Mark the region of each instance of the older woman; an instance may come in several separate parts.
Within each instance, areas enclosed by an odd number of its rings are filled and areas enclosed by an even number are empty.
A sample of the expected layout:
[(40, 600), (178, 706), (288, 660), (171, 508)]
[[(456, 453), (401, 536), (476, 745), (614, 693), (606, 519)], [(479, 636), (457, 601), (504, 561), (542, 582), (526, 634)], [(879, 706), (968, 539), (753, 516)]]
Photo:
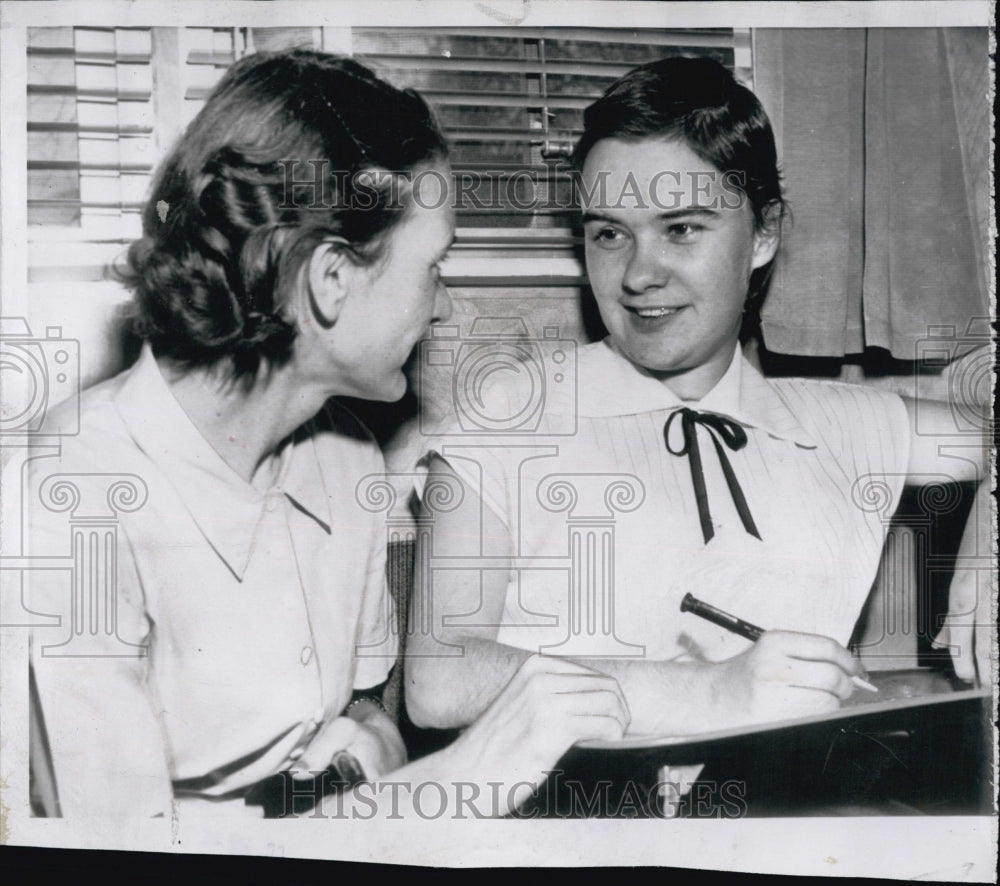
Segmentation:
[[(231, 67), (163, 164), (146, 208), (143, 237), (129, 250), (126, 274), (143, 349), (135, 366), (83, 394), (79, 436), (66, 437), (60, 456), (34, 463), (30, 541), (33, 555), (65, 554), (67, 488), (76, 503), (118, 504), (116, 544), (102, 553), (108, 621), (77, 629), (81, 611), (76, 589), (94, 576), (36, 572), (31, 585), (32, 607), (74, 628), (71, 643), (58, 628), (37, 628), (32, 639), (32, 668), (58, 796), (58, 812), (73, 817), (169, 816), (192, 808), (257, 816), (273, 809), (274, 778), (285, 771), (308, 777), (338, 760), (342, 779), (376, 778), (402, 766), (406, 756), (399, 734), (379, 704), (379, 689), (395, 660), (391, 605), (385, 589), (385, 539), (378, 520), (354, 498), (359, 479), (384, 469), (380, 454), (367, 429), (331, 397), (344, 395), (392, 402), (405, 392), (402, 364), (430, 324), (451, 312), (438, 269), (454, 235), (446, 146), (424, 102), (414, 93), (395, 90), (354, 61), (298, 50), (250, 56)], [(393, 773), (393, 780), (501, 778), (534, 781), (578, 737), (620, 734), (627, 717), (615, 681), (575, 666), (537, 660), (525, 668), (483, 723), (449, 750)], [(106, 493), (110, 482), (131, 491), (124, 499)], [(517, 800), (516, 791), (492, 810), (503, 813)]]
[[(626, 692), (635, 733), (692, 733), (832, 709), (855, 690), (862, 666), (845, 648), (876, 575), (887, 524), (907, 476), (943, 472), (960, 481), (984, 474), (983, 455), (960, 436), (964, 457), (942, 459), (943, 445), (956, 433), (947, 404), (921, 404), (922, 436), (913, 432), (907, 404), (899, 396), (865, 387), (798, 379), (765, 379), (740, 353), (739, 338), (744, 312), (753, 307), (778, 249), (784, 206), (771, 126), (758, 100), (718, 63), (676, 57), (637, 68), (586, 111), (584, 133), (577, 148), (588, 276), (609, 337), (579, 350), (572, 397), (550, 383), (539, 427), (520, 435), (515, 417), (531, 399), (531, 372), (497, 372), (481, 393), (477, 414), (512, 418), (504, 434), (462, 436), (460, 427), (444, 428), (430, 460), (430, 477), (466, 487), (449, 510), (425, 503), (433, 528), (435, 564), (463, 556), (465, 569), (433, 569), (414, 610), (432, 626), (416, 638), (407, 683), (410, 716), (423, 725), (450, 727), (471, 721), (532, 651), (571, 657), (617, 677)], [(769, 630), (755, 642), (680, 610), (688, 593)], [(468, 562), (476, 557), (490, 562), (477, 572)], [(969, 673), (968, 645), (960, 666)]]

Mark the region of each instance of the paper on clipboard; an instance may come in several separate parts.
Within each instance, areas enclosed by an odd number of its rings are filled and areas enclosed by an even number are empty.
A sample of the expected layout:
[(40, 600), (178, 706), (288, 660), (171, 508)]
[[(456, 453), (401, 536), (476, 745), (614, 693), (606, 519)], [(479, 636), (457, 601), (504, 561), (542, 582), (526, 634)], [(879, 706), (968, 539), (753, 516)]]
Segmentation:
[(596, 750), (636, 749), (697, 744), (792, 727), (805, 726), (872, 714), (979, 699), (988, 699), (992, 696), (987, 688), (956, 688), (955, 682), (939, 672), (920, 668), (872, 673), (869, 679), (879, 690), (878, 695), (857, 691), (836, 711), (799, 718), (762, 722), (709, 732), (684, 735), (627, 735), (616, 741), (591, 740), (579, 743), (578, 747)]

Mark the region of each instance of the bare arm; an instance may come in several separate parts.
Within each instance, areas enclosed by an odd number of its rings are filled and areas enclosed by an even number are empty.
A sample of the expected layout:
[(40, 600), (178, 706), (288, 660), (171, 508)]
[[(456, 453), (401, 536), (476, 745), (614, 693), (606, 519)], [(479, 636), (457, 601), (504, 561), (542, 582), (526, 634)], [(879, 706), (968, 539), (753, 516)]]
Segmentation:
[[(447, 728), (463, 726), (475, 719), (507, 684), (530, 653), (497, 642), (510, 570), (502, 567), (511, 547), (503, 522), (465, 486), (460, 507), (433, 513), (435, 556), (488, 556), (496, 569), (440, 571), (434, 573), (433, 595), (418, 583), (411, 609), (411, 634), (406, 665), (406, 696), (409, 715), (419, 725)], [(631, 716), (631, 731), (638, 733), (694, 733), (756, 721), (807, 714), (834, 708), (854, 689), (849, 678), (861, 669), (846, 650), (827, 638), (777, 631), (768, 633), (749, 650), (724, 663), (712, 664), (647, 660), (585, 659), (578, 662), (612, 677), (622, 686)], [(444, 461), (434, 460), (429, 482), (462, 483)], [(449, 624), (449, 618), (462, 615), (462, 626)]]
[[(497, 643), (509, 574), (510, 542), (506, 527), (444, 461), (434, 458), (431, 464), (423, 504), (423, 516), (433, 518), (433, 546), (435, 555), (458, 557), (491, 557), (499, 568), (476, 570), (435, 570), (432, 588), (425, 585), (425, 569), (416, 569), (409, 613), (409, 627), (404, 674), (406, 703), (409, 716), (417, 725), (440, 728), (465, 726), (482, 713), (531, 654), (527, 651)], [(460, 504), (435, 509), (436, 496), (429, 492), (437, 483), (439, 489), (453, 489), (456, 493), (444, 497)], [(428, 538), (422, 534), (418, 540), (417, 563), (422, 563), (432, 553), (424, 548)], [(458, 616), (467, 616), (460, 627), (449, 623)]]
[(956, 482), (978, 481), (989, 474), (992, 418), (986, 406), (966, 408), (960, 414), (954, 405), (946, 401), (916, 400), (904, 397), (903, 401), (910, 421), (910, 454), (908, 464), (909, 482), (918, 485), (929, 482), (940, 482), (944, 479)]
[(522, 803), (545, 778), (562, 755), (577, 742), (588, 739), (611, 740), (620, 739), (628, 725), (628, 713), (620, 687), (613, 679), (568, 661), (534, 655), (527, 658), (500, 693), (469, 728), (449, 747), (358, 787), (345, 798), (328, 799), (323, 805), (336, 804), (336, 814), (357, 818), (423, 816), (421, 797), (431, 796), (435, 814), (451, 817), (485, 817), (506, 815)]
[(911, 445), (908, 471), (910, 483), (979, 481), (975, 499), (964, 529), (949, 593), (949, 611), (934, 645), (939, 648), (949, 648), (956, 674), (964, 679), (988, 681), (991, 675), (990, 652), (995, 621), (991, 612), (992, 586), (995, 564), (991, 541), (993, 537), (990, 465), (993, 459), (992, 415), (988, 404), (958, 407), (950, 402), (903, 399), (910, 419)]
[(987, 478), (980, 482), (969, 518), (966, 524), (956, 560), (955, 570), (949, 591), (949, 611), (934, 644), (938, 648), (949, 648), (955, 671), (960, 678), (986, 685), (992, 684), (992, 668), (991, 655), (994, 648), (996, 621), (992, 608), (995, 568), (996, 563), (992, 548), (994, 536), (990, 482)]

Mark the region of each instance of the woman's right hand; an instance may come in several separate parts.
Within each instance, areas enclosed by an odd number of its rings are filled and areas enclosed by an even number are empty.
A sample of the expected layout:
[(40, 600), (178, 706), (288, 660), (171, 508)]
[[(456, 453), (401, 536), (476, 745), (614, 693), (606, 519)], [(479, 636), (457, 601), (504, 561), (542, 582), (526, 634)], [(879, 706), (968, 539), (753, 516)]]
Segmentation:
[(817, 635), (784, 631), (768, 631), (745, 652), (714, 666), (710, 690), (722, 726), (737, 726), (814, 715), (838, 709), (841, 701), (849, 697), (855, 689), (851, 677), (865, 675), (860, 662), (845, 648), (831, 638)]
[(533, 790), (544, 781), (549, 771), (564, 753), (577, 742), (590, 739), (613, 740), (621, 738), (629, 724), (630, 716), (624, 695), (617, 681), (613, 678), (565, 659), (535, 655), (524, 662), (504, 689), (482, 715), (450, 746), (441, 753), (450, 780), (466, 779), (477, 783), (503, 782), (499, 814), (506, 814), (529, 797)]

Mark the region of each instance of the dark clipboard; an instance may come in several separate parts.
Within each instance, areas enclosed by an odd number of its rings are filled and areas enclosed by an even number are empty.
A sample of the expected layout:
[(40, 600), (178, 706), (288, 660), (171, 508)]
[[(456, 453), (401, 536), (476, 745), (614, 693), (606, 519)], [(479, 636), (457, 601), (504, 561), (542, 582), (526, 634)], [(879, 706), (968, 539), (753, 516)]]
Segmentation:
[(974, 688), (927, 668), (871, 673), (870, 680), (881, 689), (878, 694), (856, 692), (849, 702), (833, 713), (691, 736), (628, 736), (617, 742), (585, 742), (570, 751), (552, 773), (540, 798), (541, 814), (551, 816), (645, 817), (663, 815), (663, 789), (656, 790), (666, 768), (704, 764), (697, 781), (684, 798), (672, 797), (681, 805), (672, 812), (683, 817), (714, 818), (821, 815), (991, 814), (993, 802), (993, 695), (987, 688)]

